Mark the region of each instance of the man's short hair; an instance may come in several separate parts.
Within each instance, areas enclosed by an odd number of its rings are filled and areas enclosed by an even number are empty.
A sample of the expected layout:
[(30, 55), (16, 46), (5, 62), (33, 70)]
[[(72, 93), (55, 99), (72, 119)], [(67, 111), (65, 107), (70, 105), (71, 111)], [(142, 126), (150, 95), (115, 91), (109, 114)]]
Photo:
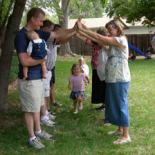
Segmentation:
[(35, 7), (35, 8), (30, 9), (28, 13), (27, 14), (27, 22), (29, 22), (32, 17), (37, 17), (41, 14), (45, 16), (45, 12), (40, 8)]
[(56, 24), (53, 23), (53, 22), (48, 19), (47, 19), (43, 21), (43, 26), (41, 27), (49, 27)]

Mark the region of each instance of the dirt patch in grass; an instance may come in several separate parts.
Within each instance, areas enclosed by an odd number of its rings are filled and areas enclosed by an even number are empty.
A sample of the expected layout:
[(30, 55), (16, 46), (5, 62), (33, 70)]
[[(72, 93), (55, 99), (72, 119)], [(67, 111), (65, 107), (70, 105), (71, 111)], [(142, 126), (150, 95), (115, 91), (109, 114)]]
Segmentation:
[(13, 81), (9, 84), (8, 89), (9, 91), (13, 91), (17, 89), (17, 79)]
[(21, 123), (23, 119), (21, 118), (23, 117), (8, 115), (9, 114), (4, 114), (2, 115), (1, 113), (0, 118), (0, 132), (4, 132), (9, 129), (14, 128), (17, 124)]

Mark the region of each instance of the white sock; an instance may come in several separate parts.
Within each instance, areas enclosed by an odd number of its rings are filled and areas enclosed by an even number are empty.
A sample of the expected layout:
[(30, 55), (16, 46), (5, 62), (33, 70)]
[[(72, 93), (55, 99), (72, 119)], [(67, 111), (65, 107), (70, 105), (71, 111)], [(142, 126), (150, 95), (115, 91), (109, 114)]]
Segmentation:
[(36, 135), (41, 133), (41, 130), (37, 131), (35, 131), (35, 133)]
[(41, 120), (44, 121), (45, 121), (49, 120), (49, 116), (45, 115), (43, 116), (41, 116)]
[(30, 141), (34, 140), (36, 137), (37, 136), (32, 136), (34, 137), (30, 137), (29, 140)]
[(49, 113), (46, 109), (45, 115), (49, 115)]

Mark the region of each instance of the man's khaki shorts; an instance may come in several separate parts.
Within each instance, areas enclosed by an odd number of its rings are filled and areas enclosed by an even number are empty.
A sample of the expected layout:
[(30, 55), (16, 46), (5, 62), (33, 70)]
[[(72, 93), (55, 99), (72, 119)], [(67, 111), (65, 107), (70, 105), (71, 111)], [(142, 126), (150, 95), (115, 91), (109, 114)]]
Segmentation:
[(41, 105), (45, 104), (44, 103), (44, 96), (43, 81), (41, 80), (26, 80), (18, 79), (18, 84), (20, 100), (21, 100), (22, 111), (27, 112), (40, 112)]

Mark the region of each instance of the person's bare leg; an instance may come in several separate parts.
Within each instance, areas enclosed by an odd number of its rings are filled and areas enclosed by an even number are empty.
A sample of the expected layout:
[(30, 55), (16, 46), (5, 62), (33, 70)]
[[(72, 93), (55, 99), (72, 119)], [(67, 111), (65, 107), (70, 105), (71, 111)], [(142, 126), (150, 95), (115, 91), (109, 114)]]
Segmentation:
[(80, 96), (78, 99), (78, 106), (79, 110), (83, 110), (83, 100)]
[(49, 101), (49, 97), (45, 97), (45, 103), (47, 110), (50, 110)]
[(46, 63), (44, 61), (41, 65), (42, 69), (42, 78), (44, 78), (45, 80), (46, 76), (47, 68), (46, 67)]
[(124, 134), (123, 133), (123, 127), (121, 127), (119, 126), (117, 130), (117, 132)]
[(46, 114), (46, 112), (47, 108), (45, 102), (41, 107), (41, 112), (40, 110), (41, 116), (47, 115)]
[(28, 77), (28, 67), (23, 67), (23, 80), (26, 80)]
[(74, 100), (73, 102), (74, 106), (74, 113), (78, 113), (78, 100)]
[(24, 115), (24, 117), (26, 125), (28, 132), (30, 138), (35, 136), (34, 131), (34, 123), (33, 114), (29, 112), (25, 112)]
[(129, 132), (128, 127), (122, 127), (123, 131), (123, 138), (129, 138)]
[(129, 136), (128, 127), (123, 127), (119, 126), (117, 130), (117, 132), (121, 133), (123, 139), (124, 138), (128, 138)]
[(35, 112), (34, 114), (33, 112), (34, 125), (35, 131), (41, 131), (40, 122), (40, 112)]
[(52, 104), (56, 102), (55, 97), (55, 85), (56, 84), (52, 83), (50, 91), (50, 100)]

